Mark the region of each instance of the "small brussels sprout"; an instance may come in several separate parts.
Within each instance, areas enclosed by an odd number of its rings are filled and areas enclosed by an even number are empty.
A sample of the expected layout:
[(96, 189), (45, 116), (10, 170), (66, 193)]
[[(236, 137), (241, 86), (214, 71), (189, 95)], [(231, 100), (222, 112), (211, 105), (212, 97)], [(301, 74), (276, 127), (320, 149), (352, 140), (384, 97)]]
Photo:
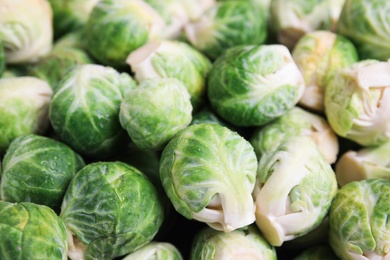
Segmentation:
[(225, 127), (215, 124), (208, 124), (204, 123), (189, 126), (174, 136), (162, 152), (160, 163), (160, 174), (163, 187), (177, 212), (189, 219), (194, 219), (206, 223), (213, 228), (218, 230), (231, 231), (245, 226), (254, 222), (254, 203), (251, 195), (254, 186), (257, 167), (257, 159), (252, 147), (243, 137)]
[(342, 36), (329, 31), (313, 31), (303, 36), (296, 44), (292, 52), (293, 59), (304, 76), (306, 87), (303, 95), (299, 102), (299, 104), (311, 110), (322, 112), (324, 111), (324, 93), (326, 85), (333, 76), (336, 70), (349, 66), (358, 61), (357, 51), (354, 45), (349, 40)]
[(137, 169), (122, 162), (97, 162), (86, 165), (74, 176), (70, 183), (62, 204), (60, 216), (63, 220), (67, 229), (69, 254), (70, 259), (111, 259), (128, 254), (149, 243), (158, 231), (163, 220), (163, 208), (156, 189), (146, 176)]
[(340, 136), (346, 138), (364, 146), (373, 146), (382, 144), (390, 140), (390, 62), (381, 62), (374, 60), (363, 60), (343, 69), (339, 69), (333, 78), (326, 87), (325, 96), (325, 111), (329, 123), (336, 133)]
[(259, 160), (257, 180), (253, 194), (256, 205), (256, 223), (265, 237), (271, 245), (278, 246), (282, 245), (284, 241), (288, 241), (301, 236), (319, 226), (327, 214), (333, 198), (337, 190), (337, 184), (335, 174), (330, 165), (325, 159), (319, 151), (316, 144), (311, 138), (304, 136), (298, 136), (290, 138), (274, 149), (274, 152), (263, 155)]
[(191, 102), (196, 109), (205, 100), (206, 86), (206, 78), (212, 66), (207, 57), (186, 43), (177, 41), (155, 41), (150, 43), (149, 43), (131, 53), (128, 57), (126, 61), (130, 66), (135, 75), (135, 79), (139, 82), (146, 79), (155, 77), (162, 78), (170, 77), (181, 80), (184, 84), (191, 96)]
[(140, 148), (146, 150), (161, 150), (175, 134), (189, 125), (192, 119), (192, 106), (190, 100), (190, 96), (186, 88), (181, 81), (171, 78), (155, 78), (142, 81), (139, 85), (128, 91), (123, 100), (120, 107), (119, 117), (120, 123), (124, 129), (126, 129), (132, 141)]
[(339, 190), (332, 203), (329, 214), (330, 226), (329, 244), (340, 259), (388, 259), (389, 255), (390, 227), (388, 221), (388, 217), (390, 213), (390, 182), (385, 180), (377, 179), (370, 179), (348, 183)]
[(28, 67), (28, 75), (34, 76), (42, 79), (47, 81), (54, 91), (55, 92), (57, 88), (58, 83), (64, 78), (67, 72), (77, 65), (93, 63), (87, 54), (83, 50), (74, 48), (54, 48), (49, 54), (45, 56), (38, 62)]
[(240, 45), (261, 44), (265, 42), (267, 31), (267, 26), (266, 17), (263, 12), (249, 1), (226, 1), (224, 2), (219, 2), (207, 10), (197, 21), (189, 23), (185, 25), (185, 34), (191, 44), (212, 59), (216, 59), (228, 48)]
[(183, 258), (180, 252), (173, 244), (165, 242), (156, 242), (154, 241), (149, 243), (132, 253), (123, 258), (123, 260), (141, 260), (139, 259), (146, 260), (183, 260)]
[(275, 32), (278, 42), (286, 46), (290, 49), (293, 49), (298, 40), (307, 33), (318, 30), (335, 31), (340, 15), (345, 0), (273, 0), (271, 3), (270, 12), (271, 10), (270, 19), (271, 30)]
[(0, 41), (0, 77), (1, 77), (3, 72), (4, 72), (6, 63), (4, 50), (1, 38)]
[(126, 65), (125, 60), (129, 53), (140, 47), (150, 41), (157, 39), (166, 25), (161, 17), (152, 7), (142, 0), (100, 0), (94, 7), (84, 28), (84, 32), (87, 49), (94, 58), (102, 64), (117, 67)]
[(13, 203), (0, 201), (0, 259), (40, 259), (67, 260), (67, 238), (64, 224), (60, 218), (55, 214), (53, 210), (46, 206), (27, 202), (19, 203)]
[(31, 62), (35, 62), (41, 57), (49, 53), (52, 47), (53, 34), (52, 17), (52, 10), (50, 4), (45, 0), (32, 0), (26, 1), (4, 0), (0, 0), (0, 41), (2, 41), (5, 49), (6, 63), (11, 64)]
[(31, 202), (48, 206), (54, 210), (58, 211), (62, 202), (63, 197), (70, 181), (74, 174), (84, 166), (84, 160), (66, 145), (55, 140), (42, 136), (32, 134), (21, 136), (12, 141), (3, 159), (0, 187), (0, 199), (12, 202)]
[(120, 148), (126, 146), (128, 137), (126, 132), (121, 126), (119, 120), (120, 105), (123, 99), (125, 92), (135, 86), (135, 82), (127, 73), (120, 73), (113, 68), (92, 64), (80, 65), (72, 69), (59, 84), (50, 104), (49, 113), (49, 117), (53, 128), (55, 132), (63, 141), (80, 154), (96, 158), (101, 158), (111, 156)]
[(95, 5), (100, 0), (48, 0), (51, 6), (53, 11), (53, 15), (54, 37), (55, 39), (69, 32), (80, 28), (85, 25), (92, 10)]
[(214, 260), (237, 259), (259, 259), (276, 260), (277, 258), (275, 248), (268, 243), (261, 234), (256, 226), (250, 225), (227, 233), (215, 230), (209, 227), (204, 228), (197, 233), (194, 238), (190, 254), (190, 260)]
[(390, 46), (387, 44), (390, 39), (390, 30), (389, 32), (390, 20), (388, 14), (390, 10), (390, 2), (386, 0), (346, 0), (342, 10), (337, 28), (337, 32), (349, 38), (355, 45), (361, 59), (369, 59), (388, 60), (390, 57)]
[(272, 153), (275, 149), (278, 146), (290, 138), (301, 135), (311, 137), (317, 145), (321, 153), (329, 163), (333, 163), (336, 161), (339, 149), (338, 139), (332, 128), (331, 128), (326, 120), (321, 116), (307, 111), (299, 107), (294, 107), (283, 115), (275, 120), (262, 127), (256, 128), (252, 134), (250, 141), (255, 151), (258, 158), (265, 154)]
[(263, 125), (282, 115), (295, 106), (301, 97), (305, 88), (303, 76), (293, 60), (289, 51), (285, 46), (279, 45), (260, 45), (258, 46), (239, 46), (231, 48), (215, 61), (208, 78), (208, 97), (212, 106), (215, 110), (222, 118), (236, 126), (256, 126)]
[(0, 154), (4, 153), (8, 146), (16, 137), (32, 133), (43, 134), (46, 130), (49, 124), (48, 112), (52, 94), (52, 90), (46, 81), (33, 77), (18, 77), (14, 78), (6, 78), (0, 79)]
[(292, 259), (295, 260), (325, 260), (323, 259), (330, 260), (337, 260), (339, 259), (335, 254), (332, 249), (329, 245), (320, 245), (318, 246), (311, 247), (307, 249), (306, 249), (297, 256)]
[(369, 179), (378, 178), (390, 180), (390, 141), (381, 145), (373, 147), (363, 148), (358, 151), (354, 151), (350, 150), (343, 154), (337, 162), (335, 169), (337, 179), (340, 186), (343, 186), (350, 182), (355, 181), (359, 181), (365, 179)]

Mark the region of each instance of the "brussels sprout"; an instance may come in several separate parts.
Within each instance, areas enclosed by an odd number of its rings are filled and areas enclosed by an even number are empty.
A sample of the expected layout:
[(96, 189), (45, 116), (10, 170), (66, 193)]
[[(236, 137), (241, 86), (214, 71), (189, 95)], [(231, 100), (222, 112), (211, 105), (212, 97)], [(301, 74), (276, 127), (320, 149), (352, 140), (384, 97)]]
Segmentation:
[(337, 260), (339, 259), (335, 254), (332, 249), (329, 245), (321, 245), (319, 246), (311, 247), (305, 250), (298, 255), (292, 260), (324, 260), (322, 259), (331, 260)]
[(260, 46), (239, 46), (231, 48), (215, 61), (208, 78), (208, 97), (212, 106), (215, 110), (222, 118), (236, 126), (256, 126), (263, 125), (282, 115), (295, 106), (301, 97), (305, 87), (302, 75), (292, 58), (290, 53), (286, 47), (281, 45), (262, 45)]
[(354, 45), (347, 39), (342, 36), (329, 31), (315, 31), (306, 34), (298, 41), (293, 50), (292, 55), (293, 59), (304, 76), (306, 87), (303, 95), (300, 100), (299, 104), (311, 110), (322, 112), (324, 111), (324, 91), (327, 84), (337, 69), (349, 66), (358, 61), (357, 51)]
[(0, 40), (0, 77), (1, 77), (3, 72), (5, 69), (5, 55), (3, 45), (1, 39)]
[(58, 49), (71, 48), (80, 49), (86, 51), (87, 51), (86, 43), (84, 41), (83, 36), (84, 38), (84, 33), (82, 29), (79, 29), (68, 33), (64, 35), (59, 38), (54, 42), (53, 49)]
[(0, 79), (0, 154), (4, 153), (8, 146), (16, 137), (32, 133), (43, 134), (46, 130), (49, 124), (48, 111), (52, 94), (52, 90), (47, 82), (34, 77), (19, 77), (15, 78), (6, 78)]
[(141, 248), (123, 258), (123, 260), (138, 260), (142, 259), (143, 260), (183, 260), (183, 258), (180, 252), (173, 244), (165, 242), (150, 242)]
[(343, 154), (337, 162), (335, 169), (337, 179), (340, 186), (343, 186), (350, 182), (355, 181), (359, 181), (364, 179), (368, 179), (379, 178), (390, 180), (390, 141), (378, 146), (360, 149), (359, 151), (349, 151)]
[(236, 259), (259, 259), (276, 260), (277, 258), (275, 248), (268, 243), (261, 234), (256, 226), (251, 225), (228, 233), (215, 230), (209, 227), (205, 228), (198, 232), (194, 238), (190, 255), (190, 260), (213, 260)]
[(259, 159), (262, 155), (274, 152), (275, 148), (290, 138), (301, 135), (311, 137), (316, 143), (321, 153), (329, 163), (335, 163), (339, 149), (338, 139), (336, 135), (325, 119), (321, 116), (307, 111), (299, 107), (294, 107), (294, 108), (284, 114), (284, 115), (262, 127), (256, 128), (251, 136), (250, 141)]
[(293, 49), (297, 41), (305, 34), (316, 30), (335, 31), (345, 0), (273, 0), (271, 3), (271, 7), (270, 22), (271, 28), (276, 34), (278, 42), (286, 46), (290, 49)]
[(160, 202), (156, 189), (146, 176), (137, 169), (122, 162), (97, 162), (86, 165), (74, 176), (65, 195), (61, 208), (62, 210), (60, 216), (63, 220), (67, 229), (69, 254), (70, 259), (111, 259), (131, 253), (151, 241), (159, 229), (163, 219), (163, 208)]
[(213, 228), (218, 230), (231, 231), (253, 223), (255, 219), (253, 199), (251, 195), (255, 182), (257, 163), (256, 156), (250, 143), (236, 133), (225, 127), (215, 124), (198, 124), (189, 126), (174, 136), (162, 152), (160, 163), (160, 175), (164, 189), (176, 210), (186, 218), (193, 219), (206, 223)]
[(46, 206), (27, 202), (19, 203), (13, 203), (0, 201), (0, 259), (40, 259), (67, 260), (67, 253), (66, 232), (64, 224), (60, 218), (55, 214), (53, 210)]
[(92, 64), (80, 65), (71, 70), (59, 84), (50, 104), (49, 113), (49, 117), (53, 128), (56, 134), (67, 144), (80, 154), (96, 158), (101, 158), (111, 156), (120, 148), (126, 146), (128, 137), (126, 132), (121, 126), (119, 120), (120, 105), (123, 99), (125, 92), (135, 86), (135, 82), (127, 73), (119, 73), (113, 68)]
[(0, 41), (2, 41), (5, 49), (5, 54), (7, 63), (11, 64), (31, 62), (35, 62), (41, 57), (49, 53), (52, 47), (53, 34), (52, 17), (52, 10), (49, 3), (45, 0), (32, 0), (26, 1), (4, 0), (0, 0)]
[(75, 65), (79, 65), (84, 64), (93, 63), (87, 54), (83, 51), (79, 49), (73, 48), (56, 48), (51, 51), (48, 55), (44, 57), (37, 63), (28, 67), (28, 74), (42, 79), (47, 81), (54, 91), (56, 91), (58, 83), (63, 79), (68, 71), (72, 69)]
[(199, 107), (205, 98), (206, 88), (206, 78), (211, 68), (211, 62), (202, 54), (186, 43), (177, 41), (156, 41), (151, 43), (147, 44), (131, 53), (126, 60), (135, 74), (135, 79), (139, 82), (146, 79), (155, 77), (164, 78), (168, 77), (180, 79), (184, 84), (191, 96), (191, 103), (195, 108)]
[(284, 241), (288, 241), (305, 234), (319, 226), (328, 212), (329, 208), (337, 190), (337, 184), (335, 174), (330, 165), (320, 153), (315, 143), (311, 138), (304, 136), (298, 136), (290, 138), (275, 148), (274, 152), (263, 155), (259, 160), (257, 181), (253, 194), (256, 205), (256, 222), (265, 237), (271, 245), (280, 246)]
[(330, 224), (330, 230), (329, 243), (338, 257), (342, 259), (388, 259), (390, 255), (389, 251), (390, 229), (388, 218), (390, 211), (390, 182), (385, 180), (377, 179), (371, 179), (348, 183), (339, 190), (332, 203), (329, 214)]
[(46, 137), (30, 134), (31, 135), (20, 136), (12, 141), (4, 157), (2, 165), (2, 170), (0, 188), (0, 196), (2, 200), (13, 202), (31, 202), (48, 206), (57, 211), (59, 210), (64, 195), (70, 181), (74, 174), (84, 166), (84, 162), (82, 158), (67, 146), (62, 143)]
[(218, 57), (228, 48), (240, 45), (261, 44), (265, 42), (267, 31), (267, 22), (265, 12), (249, 1), (226, 1), (218, 3), (207, 10), (197, 21), (186, 24), (184, 29), (186, 36), (191, 44), (199, 50), (203, 52), (210, 58), (215, 59)]
[(85, 25), (92, 10), (95, 5), (100, 0), (48, 0), (51, 6), (53, 11), (53, 15), (54, 37), (55, 39), (69, 32), (80, 28)]
[(390, 46), (387, 44), (390, 39), (390, 30), (389, 32), (390, 20), (388, 14), (390, 10), (390, 2), (386, 0), (346, 0), (342, 10), (337, 28), (337, 32), (349, 38), (356, 46), (361, 59), (371, 59), (386, 60), (390, 58)]
[(139, 85), (128, 91), (123, 100), (120, 107), (119, 117), (120, 123), (124, 129), (126, 129), (133, 142), (140, 148), (146, 150), (161, 150), (174, 135), (189, 125), (192, 119), (192, 106), (190, 100), (190, 96), (186, 88), (181, 81), (171, 78), (155, 78), (142, 81)]
[(336, 133), (340, 136), (346, 138), (364, 146), (370, 146), (379, 145), (390, 140), (390, 62), (381, 62), (373, 60), (365, 60), (356, 63), (349, 67), (338, 70), (333, 79), (329, 83), (326, 88), (325, 95), (325, 111), (329, 123)]
[(145, 2), (140, 0), (101, 0), (94, 7), (84, 28), (86, 45), (88, 50), (92, 56), (102, 64), (117, 67), (127, 64), (124, 62), (129, 53), (140, 47), (150, 41), (157, 39), (166, 25), (160, 15), (149, 5)]

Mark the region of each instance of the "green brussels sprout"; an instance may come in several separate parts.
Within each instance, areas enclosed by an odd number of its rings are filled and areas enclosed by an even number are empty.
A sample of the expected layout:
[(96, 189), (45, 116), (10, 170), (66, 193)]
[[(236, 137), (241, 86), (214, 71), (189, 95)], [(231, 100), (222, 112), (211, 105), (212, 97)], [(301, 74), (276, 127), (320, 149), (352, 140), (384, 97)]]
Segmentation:
[(389, 255), (390, 228), (388, 218), (390, 211), (390, 182), (386, 180), (376, 179), (351, 182), (341, 188), (337, 193), (332, 203), (329, 214), (330, 225), (329, 238), (329, 243), (335, 253), (339, 258), (348, 260), (357, 259), (388, 259)]
[(120, 106), (119, 119), (123, 128), (126, 129), (132, 141), (140, 148), (146, 150), (161, 150), (175, 134), (189, 125), (192, 119), (192, 107), (189, 94), (186, 88), (181, 81), (173, 78), (151, 78), (143, 81), (137, 86), (127, 92)]
[(377, 178), (386, 179), (390, 181), (390, 141), (378, 146), (363, 148), (357, 151), (353, 151), (351, 150), (346, 152), (340, 157), (335, 166), (335, 170), (337, 179), (340, 186), (343, 186), (350, 182), (355, 181), (359, 181), (365, 179), (370, 179)]
[(239, 46), (231, 48), (215, 61), (208, 77), (208, 90), (207, 94), (213, 108), (222, 118), (236, 126), (256, 126), (263, 125), (282, 115), (295, 106), (301, 97), (305, 88), (303, 76), (293, 60), (290, 53), (286, 47), (281, 45), (260, 45), (258, 46)]
[(83, 50), (74, 48), (54, 48), (49, 54), (45, 56), (38, 62), (28, 67), (28, 75), (37, 77), (47, 81), (54, 91), (55, 92), (57, 88), (58, 83), (65, 77), (66, 73), (70, 70), (76, 65), (86, 64), (93, 63), (87, 54)]
[(0, 41), (0, 76), (1, 78), (3, 71), (4, 73), (5, 67), (5, 63), (6, 63), (4, 50), (1, 38)]
[(40, 259), (67, 260), (67, 237), (64, 224), (60, 218), (55, 214), (53, 210), (46, 206), (27, 202), (15, 203), (0, 201), (0, 259)]
[(336, 133), (340, 136), (346, 138), (364, 146), (375, 146), (390, 141), (390, 62), (381, 62), (374, 60), (363, 60), (343, 69), (339, 69), (333, 78), (326, 87), (325, 96), (325, 111), (329, 123)]
[(50, 121), (55, 132), (61, 139), (77, 152), (83, 155), (95, 158), (102, 158), (112, 156), (120, 148), (126, 146), (128, 137), (126, 132), (121, 126), (119, 120), (120, 105), (123, 99), (125, 92), (135, 86), (135, 82), (127, 73), (120, 73), (113, 68), (100, 65), (90, 64), (77, 66), (66, 74), (65, 78), (59, 84), (50, 104), (49, 113)]
[(267, 31), (267, 22), (265, 12), (261, 10), (255, 5), (248, 1), (225, 1), (218, 3), (210, 8), (196, 21), (187, 23), (184, 28), (186, 37), (192, 45), (212, 59), (216, 59), (228, 48), (240, 45), (261, 44), (265, 42)]
[(56, 39), (65, 34), (69, 32), (80, 28), (85, 25), (92, 10), (95, 5), (100, 0), (48, 0), (50, 4), (53, 11), (54, 38)]
[(52, 47), (53, 34), (52, 17), (52, 10), (49, 3), (45, 0), (32, 0), (26, 1), (4, 0), (0, 0), (0, 41), (3, 41), (6, 59), (7, 64), (11, 64), (31, 62), (35, 62), (41, 57), (49, 53)]
[(316, 144), (310, 137), (304, 136), (297, 136), (290, 138), (278, 146), (274, 148), (274, 152), (263, 155), (259, 160), (257, 180), (253, 194), (256, 205), (256, 223), (265, 237), (271, 245), (278, 246), (282, 245), (284, 241), (288, 241), (306, 234), (320, 225), (327, 214), (333, 198), (337, 190), (337, 184), (335, 174), (331, 166), (325, 159), (319, 151)]
[(337, 28), (337, 32), (349, 38), (355, 45), (361, 59), (371, 59), (386, 60), (390, 58), (390, 46), (387, 44), (390, 39), (390, 31), (389, 33), (390, 19), (388, 14), (390, 10), (390, 2), (386, 0), (346, 0), (342, 10)]
[(318, 246), (311, 247), (307, 249), (306, 249), (297, 256), (292, 259), (295, 260), (325, 260), (323, 259), (330, 260), (337, 260), (339, 259), (335, 254), (332, 249), (329, 245), (320, 245)]
[(165, 23), (161, 17), (152, 7), (142, 0), (100, 0), (94, 7), (84, 28), (84, 32), (87, 49), (92, 56), (103, 65), (107, 65), (115, 67), (126, 65), (125, 61), (128, 54), (150, 41), (154, 40), (160, 37), (160, 33), (165, 28)]
[(190, 260), (214, 260), (237, 259), (259, 259), (276, 260), (277, 258), (275, 248), (266, 241), (256, 226), (250, 225), (249, 226), (238, 229), (228, 233), (215, 230), (209, 227), (204, 228), (197, 233), (194, 238), (190, 254)]
[(311, 137), (317, 145), (321, 153), (330, 164), (336, 162), (339, 149), (338, 138), (326, 120), (321, 116), (307, 111), (299, 107), (295, 107), (280, 117), (264, 126), (256, 128), (250, 137), (250, 141), (258, 158), (261, 158), (262, 155), (272, 153), (275, 149), (278, 146), (290, 138), (301, 135)]
[(135, 74), (135, 79), (139, 82), (146, 79), (155, 77), (162, 78), (170, 77), (181, 80), (184, 84), (191, 96), (191, 102), (194, 108), (199, 107), (203, 102), (205, 98), (206, 88), (206, 78), (212, 66), (207, 57), (186, 43), (177, 41), (166, 41), (155, 41), (147, 44), (131, 53), (126, 60)]
[(324, 96), (325, 88), (330, 79), (339, 68), (343, 68), (349, 66), (358, 61), (358, 55), (355, 47), (349, 40), (342, 36), (329, 31), (314, 31), (308, 33), (299, 39), (292, 52), (292, 57), (300, 70), (305, 80), (306, 87), (302, 97), (299, 102), (300, 105), (312, 110), (319, 112), (324, 112)]
[(207, 224), (217, 230), (231, 231), (245, 226), (254, 222), (255, 218), (254, 211), (254, 203), (251, 194), (254, 188), (257, 163), (256, 156), (250, 143), (238, 134), (221, 125), (204, 123), (189, 126), (174, 136), (163, 150), (160, 161), (160, 175), (163, 186), (176, 211), (188, 219), (194, 219)]
[(291, 49), (293, 49), (298, 40), (307, 33), (318, 30), (335, 31), (338, 23), (345, 0), (272, 0), (270, 8), (270, 20), (271, 30), (276, 33), (276, 36), (279, 43), (284, 45)]
[(163, 220), (163, 208), (156, 189), (146, 176), (137, 169), (122, 162), (97, 162), (88, 164), (73, 177), (66, 192), (61, 208), (60, 216), (63, 220), (67, 229), (69, 254), (70, 259), (111, 259), (128, 254), (149, 243), (158, 231)]
[(139, 259), (146, 260), (183, 260), (183, 258), (180, 252), (173, 244), (165, 242), (156, 242), (154, 241), (149, 243), (132, 253), (123, 258), (123, 260), (141, 260)]
[(84, 162), (82, 158), (66, 145), (55, 140), (42, 136), (32, 134), (21, 136), (12, 141), (3, 159), (0, 187), (0, 199), (12, 202), (31, 202), (48, 206), (54, 210), (59, 211), (62, 200), (69, 183), (74, 174), (84, 166)]
[(0, 79), (0, 154), (4, 153), (9, 145), (16, 137), (28, 134), (44, 134), (49, 124), (48, 112), (52, 94), (52, 90), (46, 81), (33, 77), (17, 77), (15, 78), (4, 78)]

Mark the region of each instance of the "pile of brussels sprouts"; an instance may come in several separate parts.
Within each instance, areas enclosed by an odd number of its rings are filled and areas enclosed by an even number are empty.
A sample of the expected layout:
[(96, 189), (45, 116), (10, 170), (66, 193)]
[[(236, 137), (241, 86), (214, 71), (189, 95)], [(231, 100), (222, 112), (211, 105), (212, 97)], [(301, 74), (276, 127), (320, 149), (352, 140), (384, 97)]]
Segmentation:
[(125, 259), (198, 260), (257, 259), (390, 259), (390, 85), (390, 0), (49, 0), (0, 0), (0, 259)]

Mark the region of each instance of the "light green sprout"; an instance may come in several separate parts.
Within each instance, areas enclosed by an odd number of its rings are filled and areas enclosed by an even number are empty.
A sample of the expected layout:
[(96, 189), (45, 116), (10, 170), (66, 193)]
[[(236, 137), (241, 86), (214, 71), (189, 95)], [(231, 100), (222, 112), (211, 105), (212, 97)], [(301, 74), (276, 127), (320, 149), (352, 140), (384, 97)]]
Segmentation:
[(146, 260), (183, 260), (183, 258), (180, 252), (173, 244), (165, 242), (158, 242), (152, 241), (134, 252), (124, 257), (123, 260), (141, 260), (139, 259)]

